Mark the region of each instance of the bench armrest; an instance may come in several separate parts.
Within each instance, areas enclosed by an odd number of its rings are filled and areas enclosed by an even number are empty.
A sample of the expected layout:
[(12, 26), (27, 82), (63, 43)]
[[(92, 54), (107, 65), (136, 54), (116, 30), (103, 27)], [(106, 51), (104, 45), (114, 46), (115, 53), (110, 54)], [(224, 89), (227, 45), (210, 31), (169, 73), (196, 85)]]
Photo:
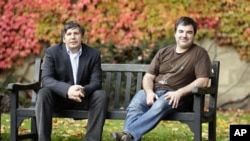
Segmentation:
[(210, 87), (204, 88), (196, 87), (192, 89), (192, 93), (198, 95), (212, 94), (216, 94), (216, 88), (214, 87)]
[(33, 90), (41, 88), (40, 87), (40, 83), (38, 82), (34, 82), (25, 84), (19, 83), (12, 83), (8, 84), (7, 89), (8, 90), (12, 91), (27, 90)]
[[(194, 101), (194, 105), (193, 110), (197, 112), (198, 112), (197, 116), (201, 114), (202, 113), (203, 113), (203, 117), (210, 117), (215, 114), (216, 110), (216, 105), (217, 97), (216, 99), (217, 89), (214, 87), (208, 87), (204, 88), (196, 87), (194, 88), (193, 88), (192, 92), (194, 95), (195, 96)], [(204, 111), (205, 107), (204, 103), (205, 101), (204, 97), (206, 94), (210, 94), (211, 97), (209, 97), (210, 101), (209, 99), (209, 106), (207, 110), (208, 111)]]

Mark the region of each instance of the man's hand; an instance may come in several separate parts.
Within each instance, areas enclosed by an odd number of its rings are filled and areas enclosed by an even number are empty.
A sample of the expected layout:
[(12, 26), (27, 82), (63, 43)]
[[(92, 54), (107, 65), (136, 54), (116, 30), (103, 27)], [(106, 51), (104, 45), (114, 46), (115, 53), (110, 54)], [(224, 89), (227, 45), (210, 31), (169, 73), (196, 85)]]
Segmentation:
[(153, 106), (154, 101), (158, 99), (158, 97), (155, 93), (151, 92), (153, 93), (148, 93), (146, 99), (147, 105), (151, 106), (152, 104)]
[(182, 93), (179, 91), (169, 91), (164, 95), (165, 99), (169, 99), (169, 105), (172, 105), (172, 108), (177, 108), (180, 100), (182, 96)]
[(69, 99), (73, 100), (77, 102), (81, 102), (83, 100), (80, 98), (84, 97), (84, 87), (83, 87), (80, 85), (72, 85), (68, 90), (67, 94)]

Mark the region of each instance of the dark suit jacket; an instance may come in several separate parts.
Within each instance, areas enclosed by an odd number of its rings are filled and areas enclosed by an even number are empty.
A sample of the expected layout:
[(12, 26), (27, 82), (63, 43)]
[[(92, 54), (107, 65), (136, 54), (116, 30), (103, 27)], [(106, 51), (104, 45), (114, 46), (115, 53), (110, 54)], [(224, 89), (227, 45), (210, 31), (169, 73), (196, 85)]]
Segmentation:
[[(42, 85), (43, 87), (47, 87), (54, 91), (57, 94), (61, 96), (66, 98), (66, 95), (68, 90), (71, 85), (74, 85), (74, 82), (72, 69), (69, 55), (68, 54), (64, 43), (60, 43), (58, 44), (48, 48), (46, 51), (45, 61), (42, 73)], [(82, 86), (85, 87), (85, 97), (89, 97), (95, 90), (101, 89), (102, 74), (101, 65), (100, 51), (96, 49), (90, 47), (84, 44), (82, 44), (82, 53), (80, 57), (79, 56), (79, 61), (77, 79), (77, 84)]]

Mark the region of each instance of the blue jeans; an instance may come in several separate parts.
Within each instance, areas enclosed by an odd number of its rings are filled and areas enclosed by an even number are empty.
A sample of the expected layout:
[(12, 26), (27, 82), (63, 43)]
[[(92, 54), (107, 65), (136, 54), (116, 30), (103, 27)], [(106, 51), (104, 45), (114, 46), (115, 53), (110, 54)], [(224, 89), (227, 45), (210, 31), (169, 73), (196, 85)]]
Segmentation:
[(181, 100), (177, 109), (173, 109), (169, 104), (169, 100), (164, 99), (163, 95), (167, 93), (169, 91), (167, 90), (163, 90), (155, 91), (159, 98), (155, 102), (152, 106), (148, 106), (146, 102), (146, 95), (144, 91), (145, 90), (140, 90), (135, 95), (127, 108), (127, 114), (125, 120), (124, 128), (123, 130), (124, 132), (128, 132), (133, 136), (136, 141), (140, 139), (142, 135), (143, 135), (153, 129), (161, 120), (163, 118), (167, 116), (184, 108), (185, 108), (185, 103)]

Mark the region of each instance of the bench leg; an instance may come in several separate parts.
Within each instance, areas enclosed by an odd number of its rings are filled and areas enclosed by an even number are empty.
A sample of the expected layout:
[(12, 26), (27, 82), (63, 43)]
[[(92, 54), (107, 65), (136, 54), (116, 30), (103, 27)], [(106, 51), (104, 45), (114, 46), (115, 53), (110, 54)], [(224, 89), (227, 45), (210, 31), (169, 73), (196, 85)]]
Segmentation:
[(16, 122), (15, 117), (11, 116), (11, 125), (10, 136), (10, 140), (12, 141), (16, 141), (17, 139), (18, 132), (17, 121)]
[(194, 133), (194, 141), (201, 141), (202, 139), (202, 122), (200, 121), (201, 122), (194, 121), (196, 122), (184, 122), (189, 126), (190, 130)]
[(38, 139), (37, 127), (36, 122), (36, 118), (34, 117), (32, 118), (31, 119), (31, 133), (34, 134), (35, 134), (35, 135), (32, 140), (33, 141), (37, 141)]
[(216, 119), (214, 120), (213, 121), (208, 123), (209, 125), (209, 132), (208, 130), (209, 133), (208, 137), (209, 135), (209, 141), (216, 141)]
[(11, 141), (15, 141), (17, 140), (18, 132), (17, 117), (16, 111), (17, 105), (15, 93), (13, 94), (11, 94), (11, 98), (12, 102), (11, 103), (10, 115), (11, 121), (10, 119), (11, 123), (9, 124), (11, 124), (10, 135), (10, 139)]
[(199, 124), (195, 124), (196, 128), (195, 126), (194, 133), (194, 141), (201, 141), (202, 139), (202, 124), (201, 123)]

